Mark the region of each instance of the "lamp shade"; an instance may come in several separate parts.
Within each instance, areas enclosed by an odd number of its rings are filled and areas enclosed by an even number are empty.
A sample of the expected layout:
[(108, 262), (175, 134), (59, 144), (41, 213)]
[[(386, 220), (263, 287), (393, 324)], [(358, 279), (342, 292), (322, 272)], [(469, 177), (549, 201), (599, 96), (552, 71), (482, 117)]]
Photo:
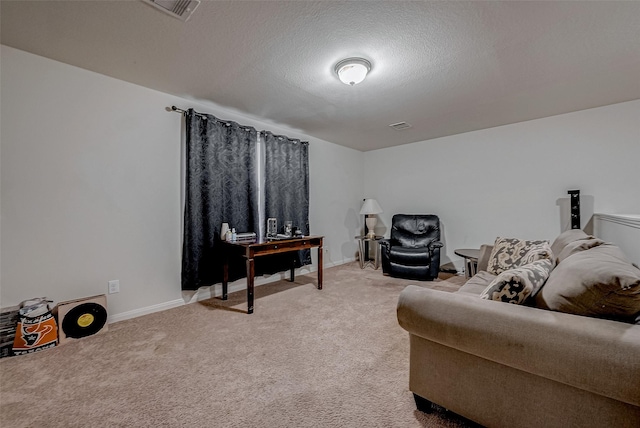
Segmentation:
[(383, 211), (378, 203), (375, 199), (370, 198), (365, 200), (360, 211), (360, 214), (368, 215), (371, 214), (378, 214), (383, 212)]

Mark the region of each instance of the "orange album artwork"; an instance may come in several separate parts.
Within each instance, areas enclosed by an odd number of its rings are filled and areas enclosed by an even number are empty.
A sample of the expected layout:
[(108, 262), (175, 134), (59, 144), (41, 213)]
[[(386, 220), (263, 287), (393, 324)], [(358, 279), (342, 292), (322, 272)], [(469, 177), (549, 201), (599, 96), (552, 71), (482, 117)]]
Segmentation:
[(48, 310), (46, 313), (38, 316), (32, 317), (21, 316), (18, 322), (13, 348), (14, 355), (26, 354), (56, 346), (58, 338), (58, 331), (56, 321), (52, 313)]

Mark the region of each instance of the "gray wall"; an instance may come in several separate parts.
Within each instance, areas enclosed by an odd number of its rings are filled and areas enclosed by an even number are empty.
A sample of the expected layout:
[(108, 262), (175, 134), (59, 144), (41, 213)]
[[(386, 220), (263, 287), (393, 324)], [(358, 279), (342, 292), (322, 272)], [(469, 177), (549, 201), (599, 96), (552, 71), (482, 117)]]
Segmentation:
[(531, 239), (551, 239), (570, 226), (565, 208), (568, 201), (567, 189), (581, 190), (582, 226), (587, 227), (593, 212), (626, 213), (640, 213), (640, 175), (638, 171), (640, 156), (640, 100), (629, 102), (587, 110), (364, 153), (365, 194), (376, 197), (384, 212), (380, 217), (378, 233), (387, 233), (393, 213), (433, 213), (439, 215), (443, 226), (445, 249), (444, 261), (452, 261), (460, 270), (464, 262), (452, 252), (457, 248), (476, 248), (483, 243), (492, 243), (497, 236)]
[[(244, 117), (226, 109), (165, 94), (11, 48), (2, 45), (1, 57), (1, 240), (0, 305), (9, 306), (30, 298), (45, 296), (57, 302), (106, 293), (108, 280), (119, 279), (121, 292), (107, 296), (110, 318), (114, 321), (174, 306), (221, 291), (219, 285), (212, 290), (207, 287), (194, 296), (180, 291), (181, 249), (182, 179), (181, 115), (164, 110), (173, 104), (186, 108), (190, 107), (247, 125), (310, 141), (310, 221), (312, 233), (325, 235), (325, 264), (329, 266), (354, 260), (357, 244), (352, 240), (361, 224), (357, 215), (362, 197), (363, 163), (362, 153), (252, 118)], [(278, 279), (283, 275), (258, 279), (258, 284)], [(241, 281), (231, 285), (231, 290), (245, 288)]]

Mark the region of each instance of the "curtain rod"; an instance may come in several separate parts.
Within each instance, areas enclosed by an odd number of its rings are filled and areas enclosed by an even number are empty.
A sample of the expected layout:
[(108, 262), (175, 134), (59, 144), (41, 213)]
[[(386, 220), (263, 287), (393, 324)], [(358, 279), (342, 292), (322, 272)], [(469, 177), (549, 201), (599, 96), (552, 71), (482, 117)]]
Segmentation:
[[(202, 113), (196, 112), (194, 109), (194, 114), (203, 118), (206, 120), (210, 118), (208, 117), (212, 117), (218, 122), (223, 123), (228, 125), (229, 123), (230, 122), (226, 121), (216, 118), (215, 116), (209, 115)], [(188, 111), (177, 107), (174, 105), (172, 105), (171, 108), (172, 111), (177, 112), (183, 115), (187, 115)]]
[[(194, 110), (193, 112), (194, 114), (203, 118), (206, 120), (212, 118), (216, 121), (227, 126), (231, 126), (231, 124), (236, 122), (230, 121), (226, 121), (218, 118), (212, 115), (197, 112)], [(171, 108), (172, 111), (177, 112), (183, 115), (185, 115), (189, 112), (185, 110), (172, 105)], [(239, 128), (246, 131), (255, 130), (253, 127), (246, 126), (238, 124)]]
[[(187, 113), (187, 110), (186, 110), (179, 108), (174, 105), (172, 105), (171, 108), (172, 111), (177, 112), (184, 115)], [(206, 117), (208, 116), (205, 114), (199, 113), (194, 111), (194, 115), (195, 114), (199, 116), (207, 118)]]
[[(288, 137), (273, 134), (280, 140), (286, 138), (293, 141), (297, 141), (303, 144), (309, 144), (308, 142), (297, 139), (292, 139)], [(184, 115), (188, 112), (186, 110), (179, 108), (172, 104), (171, 109), (172, 111), (177, 112)], [(230, 122), (219, 119), (214, 116), (215, 120), (228, 126), (230, 125)], [(196, 112), (193, 113), (206, 119), (208, 118), (208, 115)], [(248, 127), (240, 125), (240, 127), (246, 130), (256, 129), (252, 127)], [(259, 133), (263, 133), (265, 134), (270, 131), (263, 130), (261, 131), (256, 131)]]

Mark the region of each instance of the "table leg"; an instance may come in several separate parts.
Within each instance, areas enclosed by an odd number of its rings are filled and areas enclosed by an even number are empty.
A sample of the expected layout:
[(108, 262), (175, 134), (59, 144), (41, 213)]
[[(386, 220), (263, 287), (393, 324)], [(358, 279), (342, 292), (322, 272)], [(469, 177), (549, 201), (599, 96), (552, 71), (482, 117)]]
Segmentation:
[(368, 260), (369, 262), (369, 256), (370, 254), (369, 249), (370, 251), (369, 245), (369, 241), (365, 240), (363, 243), (364, 252), (365, 256), (363, 260), (364, 260), (365, 264)]
[(247, 301), (248, 309), (247, 313), (252, 315), (254, 308), (254, 259), (249, 257), (246, 262), (247, 276)]
[(468, 258), (465, 258), (465, 276), (467, 279), (473, 277), (477, 272), (476, 273), (477, 262), (472, 259)]
[(229, 261), (228, 257), (225, 257), (225, 259), (223, 268), (223, 272), (222, 293), (222, 300), (227, 300), (228, 298), (228, 273)]
[[(290, 277), (290, 281), (293, 282), (294, 282), (295, 278), (295, 258), (294, 260), (295, 255), (293, 256), (291, 260)], [(295, 252), (294, 254), (296, 254)]]
[(363, 269), (364, 269), (365, 257), (365, 243), (363, 239), (359, 239), (359, 252), (360, 252), (359, 256), (359, 260), (360, 268)]
[(318, 284), (317, 288), (322, 290), (323, 272), (323, 249), (322, 245), (318, 245)]
[(372, 245), (375, 245), (374, 252), (374, 268), (377, 270), (379, 268), (380, 250), (380, 246), (377, 241), (372, 241)]

